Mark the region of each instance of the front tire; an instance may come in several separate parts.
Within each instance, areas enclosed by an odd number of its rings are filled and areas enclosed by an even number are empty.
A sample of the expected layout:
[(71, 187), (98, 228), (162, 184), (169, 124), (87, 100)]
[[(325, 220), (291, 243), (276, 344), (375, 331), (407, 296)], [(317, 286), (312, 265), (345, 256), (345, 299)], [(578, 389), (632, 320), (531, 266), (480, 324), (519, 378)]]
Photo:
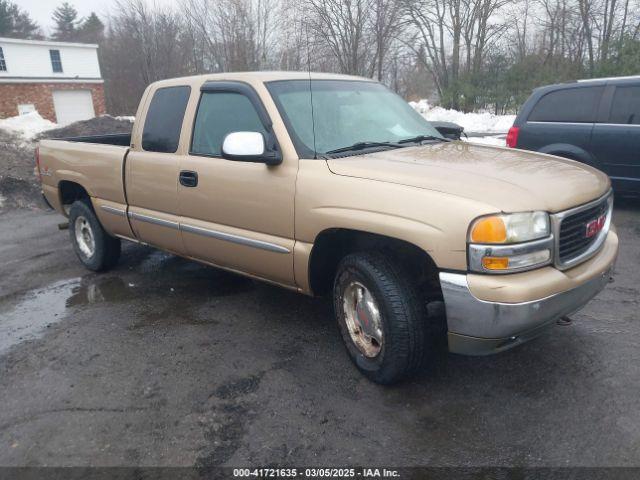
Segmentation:
[(109, 235), (103, 228), (94, 212), (89, 200), (78, 200), (73, 203), (69, 212), (69, 234), (75, 253), (86, 268), (93, 271), (103, 271), (115, 266), (119, 259), (121, 250), (121, 244), (120, 240)]
[(426, 310), (417, 286), (404, 269), (379, 252), (368, 252), (351, 254), (343, 258), (338, 267), (334, 283), (333, 296), (334, 310), (346, 348), (353, 362), (365, 376), (376, 383), (391, 384), (407, 378), (422, 365), (426, 341), (425, 334)]

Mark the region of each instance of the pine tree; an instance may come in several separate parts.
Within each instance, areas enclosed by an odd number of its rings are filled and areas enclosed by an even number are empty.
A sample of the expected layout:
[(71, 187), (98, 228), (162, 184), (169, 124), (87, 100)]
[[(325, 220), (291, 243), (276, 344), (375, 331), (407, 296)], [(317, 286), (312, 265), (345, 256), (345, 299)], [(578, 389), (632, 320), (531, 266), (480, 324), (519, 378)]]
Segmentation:
[(27, 13), (23, 11), (15, 4), (7, 0), (0, 0), (0, 37), (6, 37), (28, 39), (37, 39), (42, 38), (40, 27), (30, 17)]
[(52, 38), (61, 41), (74, 41), (78, 40), (79, 33), (78, 26), (81, 22), (78, 18), (78, 11), (66, 1), (54, 10), (52, 18), (55, 24), (54, 31)]
[(80, 41), (88, 43), (101, 43), (104, 38), (104, 24), (93, 11), (84, 21), (79, 28), (79, 34), (78, 36)]

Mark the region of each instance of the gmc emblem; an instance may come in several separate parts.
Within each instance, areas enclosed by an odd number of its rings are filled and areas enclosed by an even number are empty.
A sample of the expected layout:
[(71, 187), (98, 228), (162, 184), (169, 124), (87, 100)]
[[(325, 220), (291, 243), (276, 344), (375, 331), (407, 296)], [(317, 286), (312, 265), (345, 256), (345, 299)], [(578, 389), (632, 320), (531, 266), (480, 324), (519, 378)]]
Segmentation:
[(597, 218), (588, 222), (586, 226), (585, 238), (590, 238), (594, 236), (600, 232), (603, 228), (605, 224), (606, 220), (606, 213)]

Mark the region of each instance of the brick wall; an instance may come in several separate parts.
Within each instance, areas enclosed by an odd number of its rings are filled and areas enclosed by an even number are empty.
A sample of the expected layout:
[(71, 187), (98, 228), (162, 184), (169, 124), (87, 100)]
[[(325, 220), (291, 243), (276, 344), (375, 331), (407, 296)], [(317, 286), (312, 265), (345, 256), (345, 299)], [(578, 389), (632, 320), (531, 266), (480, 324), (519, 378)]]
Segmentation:
[(18, 104), (33, 104), (41, 116), (51, 121), (56, 122), (56, 118), (52, 92), (55, 90), (91, 90), (95, 114), (100, 115), (105, 114), (105, 109), (104, 88), (103, 84), (89, 83), (0, 83), (0, 118), (5, 118), (18, 115)]

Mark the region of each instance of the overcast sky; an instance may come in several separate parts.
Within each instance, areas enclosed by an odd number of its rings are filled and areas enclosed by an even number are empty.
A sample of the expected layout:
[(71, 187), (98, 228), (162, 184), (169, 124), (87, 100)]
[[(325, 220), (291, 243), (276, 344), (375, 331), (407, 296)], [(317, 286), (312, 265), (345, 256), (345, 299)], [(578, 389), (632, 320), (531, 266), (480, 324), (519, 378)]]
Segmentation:
[[(33, 19), (42, 26), (46, 34), (50, 34), (52, 27), (51, 15), (54, 9), (61, 4), (65, 0), (13, 0), (20, 8), (28, 12)], [(103, 18), (116, 3), (116, 0), (66, 0), (78, 10), (80, 17), (86, 17), (93, 11)], [(168, 5), (178, 3), (174, 0), (155, 0), (155, 3), (162, 5)]]

